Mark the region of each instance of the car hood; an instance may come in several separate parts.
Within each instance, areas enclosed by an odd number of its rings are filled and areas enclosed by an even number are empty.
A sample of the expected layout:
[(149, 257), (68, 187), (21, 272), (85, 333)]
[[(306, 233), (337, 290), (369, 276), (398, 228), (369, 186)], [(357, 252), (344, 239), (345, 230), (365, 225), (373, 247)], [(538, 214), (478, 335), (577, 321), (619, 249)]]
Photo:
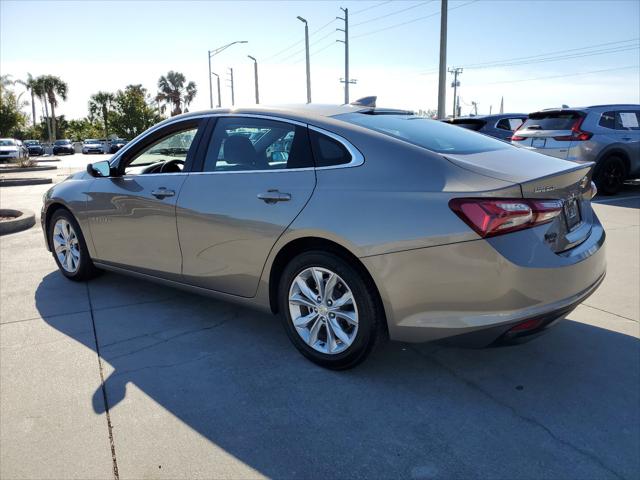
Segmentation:
[(544, 177), (556, 174), (561, 171), (576, 167), (576, 163), (537, 153), (521, 148), (515, 147), (506, 149), (470, 154), (443, 154), (443, 156), (456, 165), (482, 175), (510, 182), (519, 183), (526, 182), (534, 178)]
[(10, 152), (17, 151), (18, 147), (16, 146), (0, 146), (0, 152)]

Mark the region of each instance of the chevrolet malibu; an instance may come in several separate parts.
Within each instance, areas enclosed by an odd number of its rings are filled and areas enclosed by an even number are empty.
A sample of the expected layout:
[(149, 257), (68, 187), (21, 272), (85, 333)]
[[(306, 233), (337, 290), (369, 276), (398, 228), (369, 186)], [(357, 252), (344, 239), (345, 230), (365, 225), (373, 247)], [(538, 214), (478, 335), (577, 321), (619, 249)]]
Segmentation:
[(115, 154), (110, 161), (97, 162), (46, 192), (41, 218), (47, 245), (64, 277), (83, 282), (104, 268), (279, 313), (292, 344), (307, 358), (325, 367), (341, 370), (358, 364), (385, 338), (407, 342), (446, 341), (475, 346), (519, 342), (537, 335), (564, 317), (597, 288), (605, 275), (604, 230), (592, 208), (591, 164), (577, 164), (517, 148), (483, 135), (403, 111), (376, 108), (371, 100), (350, 105), (215, 110), (176, 116), (150, 128)]

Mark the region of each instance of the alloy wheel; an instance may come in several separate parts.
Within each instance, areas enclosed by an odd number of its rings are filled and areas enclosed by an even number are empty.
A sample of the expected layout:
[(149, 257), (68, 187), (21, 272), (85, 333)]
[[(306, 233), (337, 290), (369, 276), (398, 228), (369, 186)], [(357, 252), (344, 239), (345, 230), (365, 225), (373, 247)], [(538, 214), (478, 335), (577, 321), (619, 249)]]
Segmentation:
[(80, 253), (79, 240), (73, 227), (65, 218), (60, 218), (55, 223), (52, 236), (54, 251), (61, 267), (68, 273), (75, 273), (78, 269), (80, 261)]
[(358, 329), (358, 312), (356, 303), (351, 290), (344, 280), (334, 272), (325, 268), (317, 267), (310, 267), (300, 272), (294, 279), (290, 287), (288, 300), (291, 319), (298, 334), (308, 345), (318, 352), (335, 355), (344, 351), (351, 346), (356, 337)]

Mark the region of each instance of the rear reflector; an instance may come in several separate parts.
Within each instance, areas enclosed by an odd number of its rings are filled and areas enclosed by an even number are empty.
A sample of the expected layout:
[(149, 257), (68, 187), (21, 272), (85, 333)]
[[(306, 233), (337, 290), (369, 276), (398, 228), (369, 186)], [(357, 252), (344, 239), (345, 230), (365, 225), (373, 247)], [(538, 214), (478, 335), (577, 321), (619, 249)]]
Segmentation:
[(507, 333), (515, 333), (527, 331), (536, 329), (543, 323), (543, 319), (531, 319), (518, 324), (510, 329)]
[(484, 238), (533, 227), (552, 221), (562, 211), (562, 200), (554, 200), (510, 199), (476, 198), (459, 198), (448, 201), (450, 208), (477, 233)]

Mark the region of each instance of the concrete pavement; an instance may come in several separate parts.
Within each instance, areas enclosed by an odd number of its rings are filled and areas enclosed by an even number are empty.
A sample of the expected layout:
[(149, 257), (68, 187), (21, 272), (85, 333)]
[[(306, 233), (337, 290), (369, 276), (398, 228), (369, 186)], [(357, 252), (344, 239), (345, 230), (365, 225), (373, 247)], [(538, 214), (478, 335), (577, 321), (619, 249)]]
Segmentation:
[[(433, 345), (387, 344), (356, 370), (330, 373), (304, 360), (290, 344), (276, 317), (107, 272), (87, 285), (65, 280), (44, 248), (40, 227), (0, 238), (0, 478), (7, 478), (390, 478), (543, 478), (564, 479), (638, 478), (640, 442), (640, 189), (629, 189), (623, 196), (603, 199), (595, 208), (607, 228), (608, 277), (597, 292), (548, 334), (523, 346), (469, 351)], [(1, 205), (38, 210), (45, 186), (0, 188)]]

